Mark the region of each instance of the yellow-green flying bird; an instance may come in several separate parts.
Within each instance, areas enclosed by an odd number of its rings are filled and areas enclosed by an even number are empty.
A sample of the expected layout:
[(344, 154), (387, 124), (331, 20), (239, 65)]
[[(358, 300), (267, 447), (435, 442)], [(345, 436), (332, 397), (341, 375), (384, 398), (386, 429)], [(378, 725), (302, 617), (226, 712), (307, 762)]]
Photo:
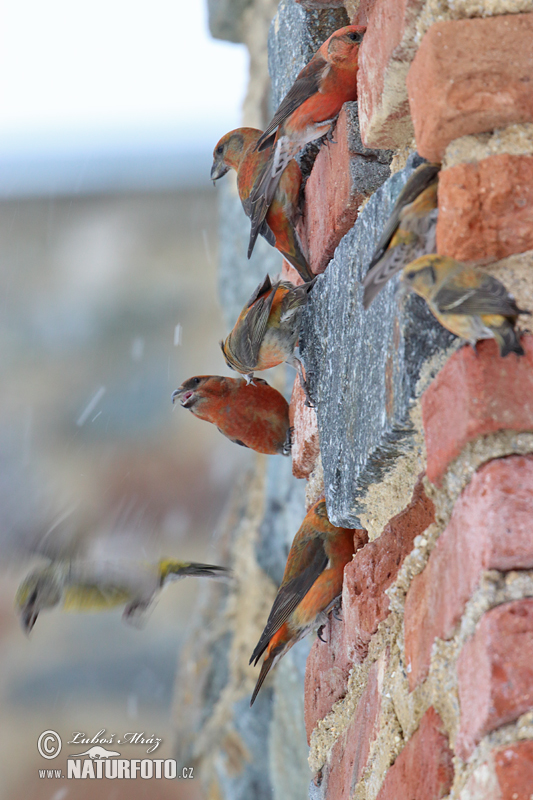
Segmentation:
[(231, 571), (219, 566), (164, 558), (155, 563), (127, 560), (89, 560), (57, 561), (33, 571), (21, 582), (16, 595), (15, 604), (24, 630), (28, 633), (32, 630), (40, 612), (60, 606), (66, 611), (81, 612), (97, 612), (125, 606), (123, 617), (125, 621), (135, 623), (154, 601), (161, 590), (168, 582), (189, 576), (214, 578), (228, 576)]

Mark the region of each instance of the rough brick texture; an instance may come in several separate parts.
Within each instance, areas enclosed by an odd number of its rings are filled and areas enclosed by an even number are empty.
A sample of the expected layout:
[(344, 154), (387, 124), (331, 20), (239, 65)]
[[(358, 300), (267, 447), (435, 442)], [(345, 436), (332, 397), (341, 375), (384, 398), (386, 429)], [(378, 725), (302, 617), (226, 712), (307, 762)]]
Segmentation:
[(380, 537), (367, 545), (345, 569), (343, 593), (343, 617), (346, 641), (346, 655), (349, 661), (362, 661), (366, 656), (369, 643), (379, 624), (389, 614), (389, 600), (385, 591), (395, 579), (405, 556), (412, 550), (414, 538), (425, 530), (434, 520), (434, 505), (426, 496), (420, 479), (416, 485), (411, 503), (405, 510), (390, 520)]
[(460, 796), (460, 800), (531, 800), (533, 785), (533, 741), (521, 741), (493, 751), (487, 761), (476, 769), (469, 778)]
[(407, 75), (407, 85), (418, 153), (432, 161), (441, 161), (446, 145), (460, 136), (488, 131), (514, 123), (533, 122), (533, 14), (515, 14), (495, 17), (436, 22), (425, 35)]
[(291, 450), (293, 475), (297, 478), (308, 478), (315, 466), (319, 453), (319, 443), (316, 410), (305, 405), (306, 399), (298, 377), (294, 383), (289, 409), (290, 425), (292, 429), (292, 446)]
[(533, 741), (523, 741), (497, 750), (494, 754), (495, 771), (499, 786), (501, 800), (530, 800), (533, 790)]
[[(343, 608), (340, 620), (330, 614), (322, 635), (327, 644), (317, 638), (312, 647), (307, 662), (305, 680), (305, 721), (308, 740), (316, 722), (326, 716), (336, 702), (346, 694), (349, 672), (352, 665), (347, 655), (347, 643), (350, 639), (345, 623), (345, 613)], [(354, 533), (354, 544), (357, 551), (353, 561), (360, 559), (368, 539), (366, 531), (357, 529)]]
[(448, 739), (439, 716), (432, 707), (422, 717), (419, 728), (411, 738), (387, 773), (383, 784), (379, 792), (377, 800), (436, 800), (445, 796), (449, 792), (453, 779), (452, 753), (448, 745)]
[(377, 0), (372, 6), (367, 2), (361, 4), (356, 16), (357, 22), (368, 26), (360, 51), (358, 80), (359, 94), (359, 109), (362, 139), (366, 146), (392, 148), (402, 147), (412, 139), (413, 131), (406, 85), (406, 76), (415, 51), (413, 43), (414, 23), (417, 15), (423, 6), (423, 0), (401, 0), (393, 3), (388, 0)]
[(366, 767), (371, 745), (379, 731), (379, 718), (381, 706), (381, 694), (383, 675), (388, 656), (384, 652), (370, 669), (367, 683), (358, 704), (354, 718), (344, 733), (335, 744), (329, 761), (330, 765), (324, 778), (327, 783), (325, 794), (326, 800), (351, 800), (355, 786), (362, 776)]
[(405, 650), (411, 690), (425, 679), (428, 673), (432, 647), (435, 637), (450, 638), (464, 610), (465, 604), (476, 587), (483, 572), (490, 569), (504, 570), (533, 568), (533, 539), (531, 535), (531, 522), (533, 518), (533, 457), (512, 456), (507, 458), (496, 459), (481, 467), (456, 503), (450, 522), (439, 538), (426, 567), (412, 582), (407, 595), (405, 609)]
[(300, 229), (306, 239), (311, 269), (316, 275), (324, 272), (339, 242), (352, 226), (357, 218), (359, 208), (363, 200), (378, 188), (389, 175), (390, 155), (386, 152), (375, 152), (363, 146), (360, 138), (356, 103), (346, 103), (341, 111), (333, 135), (334, 142), (324, 143), (317, 156), (310, 176), (306, 184), (304, 217)]
[(483, 736), (501, 725), (511, 722), (533, 706), (533, 599), (523, 599), (497, 606), (484, 614), (476, 629), (474, 636), (465, 643), (458, 660), (458, 683), (461, 714), (460, 727), (456, 743), (456, 753), (465, 760)]
[(504, 154), (491, 156), (476, 163), (462, 163), (440, 172), (439, 180), (439, 216), (437, 226), (437, 251), (462, 261), (498, 260), (510, 255), (533, 249), (533, 156)]
[(427, 475), (430, 481), (438, 485), (451, 461), (457, 457), (466, 444), (480, 436), (500, 430), (533, 431), (533, 336), (525, 335), (521, 340), (526, 353), (522, 358), (512, 354), (504, 358), (499, 357), (497, 344), (492, 339), (479, 342), (476, 353), (469, 344), (453, 354), (436, 378), (422, 396), (422, 411), (427, 453)]
[(304, 282), (297, 270), (285, 259), (283, 259), (281, 272), (280, 277), (281, 280), (287, 281), (291, 282), (294, 286), (302, 285)]

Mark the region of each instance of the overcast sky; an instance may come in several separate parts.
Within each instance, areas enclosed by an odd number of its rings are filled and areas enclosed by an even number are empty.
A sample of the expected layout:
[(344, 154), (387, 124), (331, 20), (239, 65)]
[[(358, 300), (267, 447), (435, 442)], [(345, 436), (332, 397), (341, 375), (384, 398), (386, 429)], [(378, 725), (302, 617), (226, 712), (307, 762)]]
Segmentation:
[(0, 157), (16, 152), (29, 154), (98, 148), (131, 149), (166, 141), (178, 144), (183, 150), (214, 145), (218, 137), (239, 123), (247, 73), (247, 58), (244, 47), (210, 39), (203, 0), (39, 0), (0, 0)]

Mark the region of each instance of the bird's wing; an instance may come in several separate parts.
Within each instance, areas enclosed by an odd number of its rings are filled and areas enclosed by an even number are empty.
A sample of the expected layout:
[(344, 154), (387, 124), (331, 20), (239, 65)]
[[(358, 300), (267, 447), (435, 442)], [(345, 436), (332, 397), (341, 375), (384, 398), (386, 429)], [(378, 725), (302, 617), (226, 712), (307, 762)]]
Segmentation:
[[(276, 241), (275, 235), (271, 230), (266, 222), (263, 217), (262, 223), (258, 227), (258, 233), (267, 241), (270, 246), (275, 247)], [(241, 201), (244, 210), (249, 219), (252, 215), (253, 208), (249, 196), (245, 201)]]
[(249, 310), (243, 320), (239, 334), (232, 343), (232, 347), (235, 358), (242, 364), (250, 367), (257, 363), (259, 353), (265, 334), (277, 287), (276, 283), (266, 294), (262, 294), (255, 300), (250, 301)]
[(249, 215), (251, 222), (251, 229), (247, 256), (250, 258), (258, 236), (265, 225), (265, 219), (276, 192), (279, 182), (281, 176), (281, 172), (272, 173), (272, 169), (274, 154), (273, 152), (264, 166), (250, 194), (250, 211)]
[(299, 107), (319, 90), (321, 82), (329, 63), (321, 56), (315, 56), (299, 74), (295, 82), (282, 101), (266, 129), (257, 142), (256, 149), (261, 151), (273, 143), (275, 136), (275, 132), (279, 126), (286, 119)]
[(409, 178), (398, 197), (371, 259), (368, 272), (365, 281), (365, 285), (370, 272), (374, 266), (378, 263), (385, 253), (398, 226), (400, 219), (400, 215), (403, 209), (412, 202), (436, 180), (440, 169), (440, 165), (428, 162), (420, 165)]
[(266, 649), (271, 638), (287, 620), (309, 590), (326, 567), (328, 562), (328, 557), (325, 551), (323, 540), (317, 537), (309, 541), (303, 549), (299, 557), (300, 561), (308, 562), (306, 568), (297, 570), (298, 574), (283, 585), (278, 592), (273, 605), (266, 625), (258, 643), (252, 654), (250, 661), (256, 663)]
[(495, 314), (512, 317), (517, 316), (520, 312), (515, 301), (502, 283), (495, 278), (488, 274), (484, 274), (478, 286), (472, 287), (461, 285), (460, 281), (446, 284), (434, 295), (433, 302), (440, 313), (448, 313), (468, 315)]

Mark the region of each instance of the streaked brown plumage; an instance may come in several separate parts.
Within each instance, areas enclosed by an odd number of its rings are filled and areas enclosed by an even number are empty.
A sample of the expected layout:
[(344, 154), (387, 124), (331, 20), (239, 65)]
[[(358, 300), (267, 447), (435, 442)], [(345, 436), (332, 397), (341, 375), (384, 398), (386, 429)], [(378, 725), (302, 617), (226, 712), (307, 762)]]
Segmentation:
[(259, 371), (271, 368), (285, 362), (293, 366), (299, 374), (302, 385), (307, 393), (301, 362), (294, 353), (300, 330), (301, 314), (308, 299), (308, 295), (316, 279), (300, 286), (296, 287), (289, 283), (280, 281), (272, 284), (268, 274), (263, 283), (259, 285), (242, 311), (233, 329), (221, 346), (224, 356), (229, 367), (245, 375), (248, 380), (252, 379), (255, 370)]
[(432, 312), (442, 325), (456, 335), (467, 340), (474, 348), (478, 339), (495, 338), (503, 357), (512, 352), (522, 356), (524, 352), (514, 328), (518, 315), (531, 313), (520, 309), (503, 284), (486, 272), (464, 265), (448, 257), (436, 255), (425, 255), (406, 266), (402, 274), (402, 282), (404, 286), (424, 298)]
[(418, 166), (409, 178), (397, 199), (389, 219), (376, 248), (363, 283), (364, 288), (363, 303), (366, 310), (389, 280), (405, 266), (420, 256), (436, 252), (436, 227), (438, 215), (437, 194), (440, 165), (426, 162)]

